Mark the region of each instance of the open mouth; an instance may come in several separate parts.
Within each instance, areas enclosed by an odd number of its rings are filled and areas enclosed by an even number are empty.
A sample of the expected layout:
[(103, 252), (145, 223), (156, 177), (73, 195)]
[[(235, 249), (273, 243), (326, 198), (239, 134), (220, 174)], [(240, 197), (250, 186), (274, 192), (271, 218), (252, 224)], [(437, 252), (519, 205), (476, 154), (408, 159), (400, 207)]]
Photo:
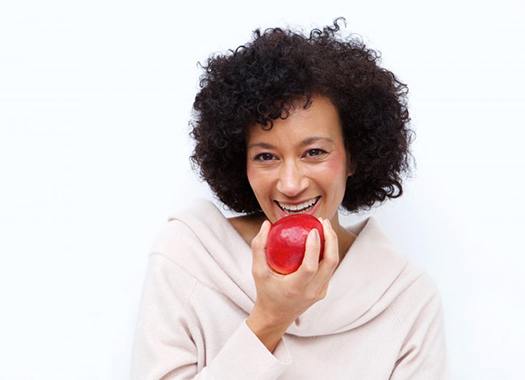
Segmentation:
[(312, 209), (318, 202), (321, 197), (319, 196), (317, 197), (298, 205), (289, 205), (281, 204), (280, 202), (276, 201), (275, 202), (281, 210), (289, 214), (294, 214), (306, 212)]

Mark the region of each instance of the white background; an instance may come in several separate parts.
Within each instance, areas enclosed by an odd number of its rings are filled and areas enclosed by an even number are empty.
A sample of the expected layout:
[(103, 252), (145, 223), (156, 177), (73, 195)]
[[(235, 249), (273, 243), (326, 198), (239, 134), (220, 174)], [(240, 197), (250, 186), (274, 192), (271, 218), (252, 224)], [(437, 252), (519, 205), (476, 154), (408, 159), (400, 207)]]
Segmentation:
[[(290, 26), (307, 30), (329, 24), (338, 16), (347, 17), (348, 32), (357, 33), (371, 47), (382, 52), (382, 64), (408, 84), (412, 125), (418, 135), (412, 148), (418, 164), (415, 177), (406, 181), (404, 196), (372, 210), (404, 254), (427, 269), (440, 288), (445, 307), (446, 329), (451, 370), (454, 379), (523, 379), (525, 266), (523, 242), (525, 223), (524, 189), (525, 31), (523, 2), (516, 0), (457, 2), (355, 1), (291, 2), (267, 0), (263, 2), (195, 1), (184, 4), (173, 1), (2, 1), (0, 8), (0, 379), (126, 379), (138, 304), (150, 246), (169, 213), (199, 195), (212, 199), (207, 187), (191, 171), (188, 158), (192, 148), (187, 132), (200, 72), (196, 62), (249, 41), (255, 27)], [(346, 225), (367, 215), (345, 216)]]

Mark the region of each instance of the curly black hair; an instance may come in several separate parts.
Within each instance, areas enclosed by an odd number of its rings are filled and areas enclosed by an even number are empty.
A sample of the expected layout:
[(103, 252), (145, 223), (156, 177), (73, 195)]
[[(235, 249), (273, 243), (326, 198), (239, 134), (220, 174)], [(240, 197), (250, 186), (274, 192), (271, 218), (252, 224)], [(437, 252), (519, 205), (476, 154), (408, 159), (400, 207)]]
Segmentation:
[(358, 37), (339, 37), (339, 21), (345, 18), (336, 18), (331, 26), (312, 30), (308, 36), (288, 29), (272, 28), (261, 31), (257, 28), (253, 33), (253, 41), (229, 51), (209, 58), (200, 79), (200, 88), (193, 105), (194, 112), (190, 134), (196, 144), (190, 159), (193, 170), (200, 168), (200, 177), (207, 182), (219, 200), (232, 210), (241, 213), (261, 212), (261, 208), (250, 186), (246, 173), (246, 134), (248, 127), (257, 124), (271, 129), (276, 118), (285, 119), (298, 100), (305, 100), (304, 108), (308, 107), (314, 94), (328, 97), (338, 110), (343, 131), (344, 143), (355, 169), (352, 175), (348, 177), (342, 207), (351, 212), (369, 209), (377, 202), (400, 197), (403, 192), (401, 174), (410, 173), (409, 148), (414, 132), (408, 126), (410, 120), (407, 104), (408, 87), (397, 79), (393, 73), (379, 66), (380, 53), (368, 48)]

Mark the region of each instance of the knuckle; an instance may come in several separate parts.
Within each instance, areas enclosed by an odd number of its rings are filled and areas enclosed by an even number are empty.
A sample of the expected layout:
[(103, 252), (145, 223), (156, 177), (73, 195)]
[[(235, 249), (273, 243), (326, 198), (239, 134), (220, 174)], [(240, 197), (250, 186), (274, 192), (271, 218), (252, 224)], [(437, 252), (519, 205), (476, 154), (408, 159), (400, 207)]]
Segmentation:
[(305, 262), (303, 266), (303, 272), (309, 275), (311, 275), (315, 274), (317, 270), (317, 266), (316, 265), (309, 262)]
[(261, 241), (259, 237), (258, 236), (253, 239), (252, 240), (250, 245), (253, 251), (254, 250), (259, 250), (261, 247)]
[(252, 274), (254, 278), (263, 279), (267, 278), (268, 276), (268, 275), (267, 271), (262, 268), (258, 266), (254, 266), (252, 269)]
[(305, 293), (305, 297), (308, 302), (316, 302), (318, 300), (318, 296), (317, 292), (314, 292), (310, 291)]
[(327, 291), (325, 290), (318, 294), (317, 299), (317, 300), (321, 300), (325, 298), (327, 294)]
[(326, 297), (328, 290), (329, 283), (327, 282), (318, 292), (318, 296), (319, 300), (324, 299)]
[(326, 256), (326, 263), (327, 263), (329, 267), (335, 267), (338, 265), (339, 261), (339, 257), (337, 256)]
[(299, 295), (299, 293), (296, 289), (292, 288), (288, 288), (283, 291), (285, 297), (288, 298), (292, 299), (295, 298)]

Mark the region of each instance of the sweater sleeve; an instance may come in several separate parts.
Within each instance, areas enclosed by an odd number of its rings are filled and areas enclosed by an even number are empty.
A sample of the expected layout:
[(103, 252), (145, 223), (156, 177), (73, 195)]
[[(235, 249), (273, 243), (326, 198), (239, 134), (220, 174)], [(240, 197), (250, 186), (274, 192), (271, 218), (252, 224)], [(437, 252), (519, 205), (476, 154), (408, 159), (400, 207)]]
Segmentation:
[(391, 375), (390, 380), (444, 380), (449, 379), (446, 356), (446, 349), (443, 316), (443, 310), (439, 293), (435, 292), (434, 294), (420, 312), (400, 352), (399, 358)]
[(161, 254), (155, 253), (150, 256), (139, 312), (139, 316), (135, 334), (131, 367), (131, 379), (136, 380), (167, 380), (176, 379), (223, 380), (250, 379), (273, 380), (279, 377), (291, 361), (289, 353), (283, 338), (272, 355), (243, 320), (216, 356), (198, 371), (198, 357), (204, 357), (203, 353), (199, 353), (191, 333), (192, 329), (196, 323), (189, 315), (189, 301), (195, 287), (199, 285), (198, 281)]

